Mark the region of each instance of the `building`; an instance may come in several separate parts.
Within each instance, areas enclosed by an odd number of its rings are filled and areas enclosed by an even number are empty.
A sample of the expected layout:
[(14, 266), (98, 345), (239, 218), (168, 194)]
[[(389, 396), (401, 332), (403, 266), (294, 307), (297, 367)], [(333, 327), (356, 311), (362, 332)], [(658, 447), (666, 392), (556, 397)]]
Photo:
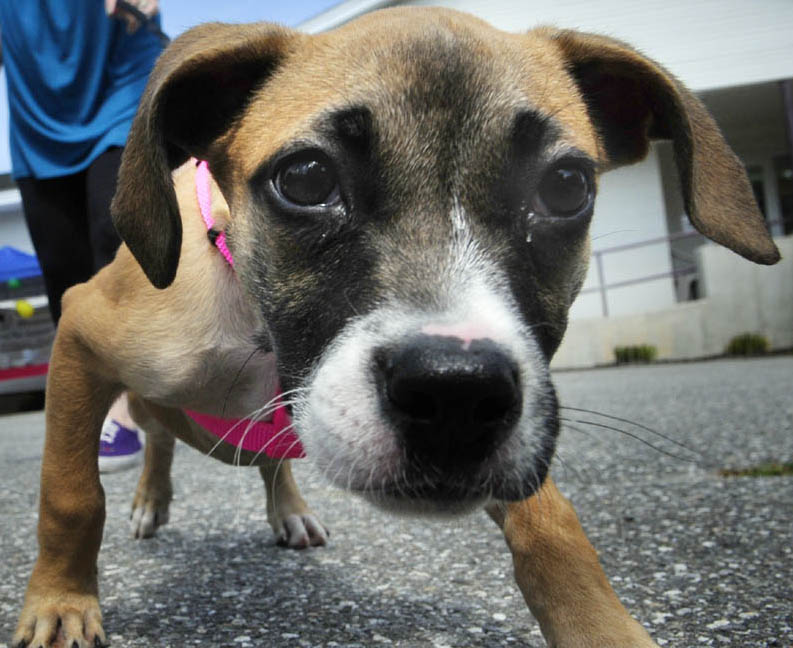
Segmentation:
[(767, 335), (773, 349), (793, 348), (793, 249), (790, 237), (793, 232), (793, 55), (793, 4), (787, 0), (704, 0), (694, 3), (683, 0), (648, 0), (638, 3), (627, 0), (536, 0), (530, 3), (507, 0), (407, 0), (400, 2), (349, 0), (302, 24), (307, 31), (321, 31), (341, 24), (364, 12), (391, 5), (442, 6), (474, 13), (502, 30), (519, 31), (544, 24), (604, 34), (627, 42), (666, 67), (702, 98), (737, 154), (744, 161), (760, 206), (786, 258), (774, 268), (757, 268), (733, 255), (725, 256), (691, 228), (685, 215), (669, 143), (656, 143), (644, 162), (605, 174), (601, 180), (592, 227), (593, 257), (586, 282), (572, 309), (570, 329), (555, 359), (555, 366), (589, 366), (614, 362), (614, 346), (647, 343), (657, 346), (660, 359), (701, 357), (720, 354), (731, 337), (746, 330)]
[[(644, 162), (606, 174), (601, 181), (592, 229), (593, 257), (586, 283), (571, 311), (571, 328), (556, 361), (557, 366), (587, 366), (612, 362), (614, 345), (644, 343), (657, 345), (661, 359), (687, 358), (718, 354), (730, 337), (748, 327), (769, 337), (772, 348), (793, 348), (793, 275), (790, 254), (775, 268), (756, 268), (725, 261), (736, 272), (752, 275), (744, 283), (750, 298), (717, 287), (702, 265), (709, 247), (686, 221), (669, 144), (657, 143)], [(541, 0), (518, 2), (511, 0), (407, 0), (351, 0), (339, 3), (299, 26), (313, 33), (335, 27), (365, 12), (391, 5), (439, 5), (470, 12), (507, 31), (521, 31), (542, 23), (606, 34), (624, 40), (664, 65), (702, 98), (746, 167), (771, 231), (787, 247), (793, 230), (793, 55), (793, 4), (788, 0), (648, 0), (638, 3), (627, 0)], [(24, 227), (14, 213), (12, 194), (0, 192), (0, 243), (25, 239)], [(753, 306), (756, 316), (733, 317), (729, 326), (717, 327), (706, 322), (723, 315), (725, 306), (713, 307), (715, 292), (733, 303), (730, 312), (743, 310), (747, 302), (764, 295), (770, 302)], [(691, 344), (667, 344), (653, 328), (677, 320), (684, 329), (696, 311), (698, 335), (675, 334), (677, 340), (692, 338)]]

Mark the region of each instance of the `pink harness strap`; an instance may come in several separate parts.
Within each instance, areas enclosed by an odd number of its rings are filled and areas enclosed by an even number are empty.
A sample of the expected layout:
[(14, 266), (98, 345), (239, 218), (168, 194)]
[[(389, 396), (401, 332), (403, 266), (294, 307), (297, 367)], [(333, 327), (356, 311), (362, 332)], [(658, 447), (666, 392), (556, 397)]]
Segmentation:
[[(305, 452), (298, 438), (291, 429), (292, 425), (290, 417), (281, 400), (280, 390), (276, 396), (278, 406), (274, 411), (272, 420), (268, 422), (260, 421), (255, 422), (249, 419), (226, 419), (185, 409), (186, 414), (203, 428), (224, 442), (245, 450), (257, 453), (263, 453), (274, 459), (289, 459), (305, 457)], [(195, 179), (197, 197), (200, 211), (209, 233), (215, 233), (211, 207), (211, 188), (209, 168), (207, 161), (198, 161)], [(225, 232), (220, 231), (214, 238), (210, 237), (230, 266), (234, 266), (233, 258), (226, 245)]]

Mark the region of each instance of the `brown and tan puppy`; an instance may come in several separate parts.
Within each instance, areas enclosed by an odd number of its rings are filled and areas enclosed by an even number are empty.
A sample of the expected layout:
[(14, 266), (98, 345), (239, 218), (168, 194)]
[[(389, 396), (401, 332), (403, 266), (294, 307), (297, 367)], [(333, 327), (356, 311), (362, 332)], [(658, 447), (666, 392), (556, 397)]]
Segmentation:
[[(104, 522), (104, 501), (96, 461), (101, 422), (113, 398), (124, 388), (135, 393), (135, 415), (151, 436), (136, 499), (138, 533), (148, 535), (167, 515), (172, 434), (205, 451), (216, 441), (181, 412), (185, 408), (216, 415), (246, 417), (269, 401), (280, 383), (309, 458), (335, 482), (389, 509), (457, 513), (484, 506), (503, 530), (514, 559), (516, 579), (549, 644), (557, 647), (653, 646), (653, 642), (616, 599), (571, 507), (546, 476), (558, 429), (557, 405), (547, 366), (565, 331), (567, 314), (585, 275), (589, 252), (588, 231), (599, 172), (643, 159), (651, 139), (668, 138), (674, 143), (688, 213), (698, 230), (755, 262), (774, 263), (779, 256), (758, 212), (744, 171), (701, 104), (662, 68), (621, 43), (600, 37), (545, 28), (525, 34), (505, 34), (470, 16), (446, 10), (398, 9), (368, 15), (328, 34), (310, 36), (269, 25), (204, 25), (177, 39), (163, 54), (149, 82), (125, 152), (113, 213), (125, 243), (113, 264), (67, 295), (53, 355), (47, 394), (47, 431), (42, 470), (38, 555), (13, 645), (50, 646), (58, 634), (67, 647), (104, 644), (95, 568)], [(288, 542), (324, 542), (325, 532), (303, 502), (286, 467), (278, 473), (264, 462), (271, 525)], [(195, 205), (194, 169), (189, 156), (208, 160), (216, 183), (216, 214), (237, 264), (230, 270), (208, 239)], [(235, 448), (221, 446), (215, 453), (230, 461)]]

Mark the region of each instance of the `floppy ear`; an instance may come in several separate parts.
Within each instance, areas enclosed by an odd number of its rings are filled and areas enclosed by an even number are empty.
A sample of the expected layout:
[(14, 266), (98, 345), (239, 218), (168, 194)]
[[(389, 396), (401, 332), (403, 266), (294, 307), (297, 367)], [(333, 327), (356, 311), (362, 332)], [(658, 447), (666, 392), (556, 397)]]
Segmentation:
[(181, 221), (170, 172), (192, 156), (207, 157), (213, 143), (233, 126), (255, 91), (274, 70), (298, 34), (270, 24), (232, 25), (213, 23), (194, 28), (178, 38), (162, 53), (151, 75), (132, 126), (122, 158), (117, 189), (111, 209), (115, 226), (151, 282), (158, 288), (165, 288), (173, 281), (178, 264), (182, 234)]
[(567, 30), (547, 32), (563, 53), (569, 71), (579, 88), (591, 118), (601, 137), (610, 167), (641, 161), (647, 153), (650, 139), (672, 139), (687, 214), (692, 223), (702, 234), (757, 263), (772, 264), (779, 261), (780, 255), (767, 230), (742, 164), (727, 144), (714, 121), (701, 102), (664, 68), (623, 43), (609, 38)]

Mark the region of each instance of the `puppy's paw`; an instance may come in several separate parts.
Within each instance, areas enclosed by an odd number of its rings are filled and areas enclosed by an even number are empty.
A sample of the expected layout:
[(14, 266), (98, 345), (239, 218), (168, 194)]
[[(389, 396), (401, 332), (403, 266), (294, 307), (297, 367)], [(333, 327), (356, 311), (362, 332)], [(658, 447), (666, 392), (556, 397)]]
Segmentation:
[(140, 497), (136, 496), (133, 506), (130, 518), (130, 529), (134, 538), (138, 539), (149, 538), (154, 536), (158, 527), (167, 523), (169, 519), (169, 503), (153, 498)]
[(15, 648), (52, 648), (56, 647), (75, 648), (99, 648), (107, 645), (101, 622), (101, 615), (97, 597), (90, 595), (68, 594), (54, 595), (37, 595), (29, 593), (20, 617), (19, 623), (11, 645)]
[(330, 534), (327, 528), (310, 511), (302, 514), (291, 514), (283, 518), (280, 528), (274, 529), (278, 545), (294, 549), (302, 549), (312, 546), (322, 546), (326, 545)]

